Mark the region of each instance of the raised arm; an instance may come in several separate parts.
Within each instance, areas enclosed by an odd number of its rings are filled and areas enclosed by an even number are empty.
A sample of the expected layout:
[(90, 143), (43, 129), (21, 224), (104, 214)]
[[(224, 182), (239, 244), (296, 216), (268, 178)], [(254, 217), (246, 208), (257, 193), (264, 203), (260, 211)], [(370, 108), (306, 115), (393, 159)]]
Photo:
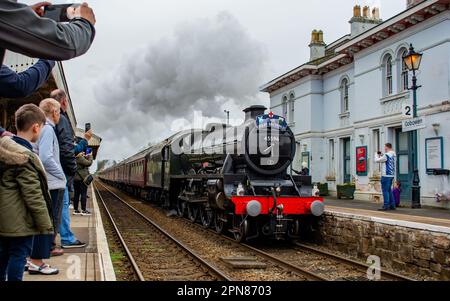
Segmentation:
[(30, 95), (44, 84), (48, 78), (52, 69), (55, 65), (54, 61), (44, 60), (39, 60), (37, 63), (25, 71), (20, 73), (15, 72), (6, 66), (1, 66), (0, 73), (0, 96), (13, 98), (26, 97)]
[(49, 19), (39, 17), (32, 8), (27, 5), (8, 0), (0, 0), (0, 47), (6, 49), (32, 57), (61, 61), (70, 59), (81, 55), (87, 52), (93, 42), (95, 35), (95, 29), (93, 24), (85, 18), (77, 17), (67, 24), (59, 23)]
[(381, 155), (375, 154), (375, 162), (378, 163), (383, 163), (387, 162), (387, 158), (386, 154)]

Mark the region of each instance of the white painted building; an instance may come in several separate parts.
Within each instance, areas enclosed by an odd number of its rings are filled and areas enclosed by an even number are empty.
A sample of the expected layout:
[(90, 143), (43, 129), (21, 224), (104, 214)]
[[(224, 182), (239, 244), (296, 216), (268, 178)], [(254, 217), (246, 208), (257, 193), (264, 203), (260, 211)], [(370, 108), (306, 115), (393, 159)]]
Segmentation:
[[(272, 111), (287, 118), (297, 138), (297, 156), (294, 167), (298, 168), (303, 161), (308, 161), (314, 182), (328, 182), (331, 191), (336, 191), (336, 185), (348, 182), (355, 182), (357, 187), (356, 198), (364, 200), (375, 200), (380, 198), (380, 165), (373, 162), (374, 152), (383, 149), (384, 142), (391, 142), (398, 154), (397, 178), (402, 182), (403, 188), (402, 198), (406, 201), (410, 200), (412, 176), (413, 149), (410, 132), (402, 132), (402, 109), (405, 104), (412, 103), (412, 92), (407, 89), (411, 84), (411, 74), (407, 72), (401, 59), (412, 43), (416, 50), (424, 54), (418, 77), (418, 84), (422, 86), (418, 91), (418, 115), (425, 118), (426, 128), (419, 129), (418, 156), (423, 204), (450, 208), (450, 201), (436, 202), (436, 193), (450, 192), (449, 177), (430, 175), (431, 168), (450, 169), (450, 107), (450, 0), (432, 0), (418, 1), (408, 0), (406, 10), (386, 21), (380, 21), (378, 8), (355, 6), (351, 21), (351, 33), (330, 44), (325, 45), (322, 31), (314, 31), (312, 36), (310, 61), (273, 80), (262, 87), (261, 91), (270, 93)], [(366, 147), (367, 157), (367, 172), (357, 172), (357, 151), (358, 147)]]

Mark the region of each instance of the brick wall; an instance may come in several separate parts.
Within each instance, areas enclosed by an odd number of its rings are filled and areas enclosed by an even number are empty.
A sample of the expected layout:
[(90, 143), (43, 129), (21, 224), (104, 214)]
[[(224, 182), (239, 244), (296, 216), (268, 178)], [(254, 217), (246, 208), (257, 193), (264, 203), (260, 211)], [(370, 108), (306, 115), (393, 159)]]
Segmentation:
[(438, 280), (450, 280), (450, 234), (430, 230), (415, 223), (412, 227), (400, 225), (394, 221), (385, 223), (366, 217), (357, 217), (339, 213), (326, 213), (319, 223), (319, 232), (316, 238), (318, 242), (329, 248), (349, 255), (364, 261), (371, 255), (376, 255), (380, 257), (382, 266), (387, 267), (395, 272), (409, 274), (413, 276), (417, 275)]

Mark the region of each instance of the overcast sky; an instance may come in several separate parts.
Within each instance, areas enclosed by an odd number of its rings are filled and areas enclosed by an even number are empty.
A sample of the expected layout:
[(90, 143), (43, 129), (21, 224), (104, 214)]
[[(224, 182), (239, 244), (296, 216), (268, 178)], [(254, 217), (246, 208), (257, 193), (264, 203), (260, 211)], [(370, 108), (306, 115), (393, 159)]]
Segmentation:
[[(165, 138), (180, 126), (185, 126), (192, 118), (193, 111), (200, 111), (213, 121), (225, 118), (224, 109), (230, 110), (232, 118), (242, 118), (241, 110), (248, 104), (260, 103), (268, 105), (268, 95), (258, 92), (258, 87), (277, 76), (307, 61), (309, 57), (310, 34), (313, 29), (323, 29), (325, 42), (329, 43), (348, 33), (350, 29), (349, 21), (354, 4), (379, 6), (382, 19), (389, 18), (403, 10), (407, 0), (319, 0), (313, 1), (297, 0), (92, 0), (88, 3), (94, 8), (97, 20), (97, 36), (88, 54), (64, 64), (67, 79), (79, 127), (84, 127), (84, 122), (91, 122), (94, 130), (105, 139), (99, 158), (120, 160), (134, 153), (149, 142), (155, 142)], [(69, 1), (54, 1), (54, 3), (65, 3)]]

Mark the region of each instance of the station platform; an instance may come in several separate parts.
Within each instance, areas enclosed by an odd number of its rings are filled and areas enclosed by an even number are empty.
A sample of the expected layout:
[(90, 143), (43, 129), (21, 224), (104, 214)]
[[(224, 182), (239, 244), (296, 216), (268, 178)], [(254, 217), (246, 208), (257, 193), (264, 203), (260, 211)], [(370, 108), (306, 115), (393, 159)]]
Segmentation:
[(371, 202), (346, 199), (328, 198), (325, 199), (326, 211), (330, 213), (338, 213), (356, 217), (369, 218), (373, 221), (414, 228), (436, 232), (446, 233), (450, 234), (450, 210), (437, 208), (427, 208), (415, 209), (409, 208), (405, 205), (393, 211), (378, 211), (378, 209), (382, 207), (382, 204)]
[[(76, 237), (81, 241), (87, 243), (86, 247), (74, 249), (65, 249), (63, 256), (54, 257), (43, 261), (48, 264), (59, 269), (59, 274), (50, 276), (38, 275), (31, 275), (27, 272), (24, 273), (24, 281), (115, 281), (116, 279), (112, 263), (106, 236), (100, 214), (99, 205), (91, 187), (88, 191), (89, 197), (87, 207), (92, 212), (92, 216), (74, 216), (71, 208), (71, 228)], [(59, 243), (59, 235), (56, 243)]]

